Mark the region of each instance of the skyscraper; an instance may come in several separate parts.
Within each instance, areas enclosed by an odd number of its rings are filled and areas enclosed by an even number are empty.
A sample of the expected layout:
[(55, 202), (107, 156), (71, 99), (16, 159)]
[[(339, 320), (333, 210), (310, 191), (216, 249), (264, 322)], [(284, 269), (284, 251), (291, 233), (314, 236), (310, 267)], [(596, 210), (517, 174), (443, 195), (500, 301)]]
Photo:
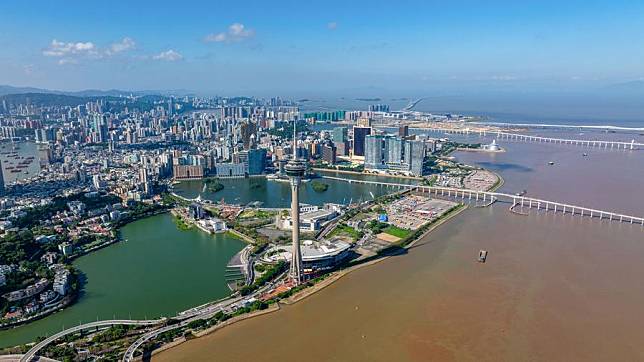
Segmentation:
[[(292, 280), (299, 284), (302, 280), (302, 259), (299, 241), (300, 222), (299, 203), (299, 187), (305, 172), (305, 165), (303, 161), (297, 157), (296, 149), (294, 148), (293, 156), (292, 157), (285, 167), (286, 174), (290, 179), (292, 194), (291, 211), (292, 225), (292, 255), (289, 275)], [(295, 123), (294, 121), (294, 145), (296, 144), (295, 135), (296, 137)]]
[(346, 143), (348, 139), (347, 134), (347, 128), (345, 127), (337, 127), (333, 129), (332, 134), (332, 139), (334, 143)]
[(403, 140), (397, 137), (388, 137), (385, 141), (385, 146), (384, 163), (401, 163), (403, 156)]
[(403, 125), (399, 127), (398, 133), (399, 137), (404, 138), (408, 137), (409, 133), (409, 129), (408, 125)]
[(0, 159), (0, 194), (3, 194), (4, 192), (5, 185), (4, 180), (2, 168), (2, 163)]
[(424, 143), (421, 141), (407, 141), (405, 144), (405, 149), (404, 153), (405, 161), (409, 166), (409, 171), (413, 174), (417, 176), (422, 176), (424, 173), (425, 149)]
[(258, 175), (263, 173), (266, 167), (266, 153), (267, 155), (266, 149), (252, 149), (248, 151), (248, 175)]
[(371, 134), (371, 127), (357, 127), (357, 126), (353, 128), (353, 156), (365, 156), (365, 139), (367, 135)]
[(368, 169), (376, 169), (381, 168), (382, 164), (383, 156), (383, 142), (384, 136), (380, 135), (367, 135), (365, 138), (365, 161), (364, 166)]

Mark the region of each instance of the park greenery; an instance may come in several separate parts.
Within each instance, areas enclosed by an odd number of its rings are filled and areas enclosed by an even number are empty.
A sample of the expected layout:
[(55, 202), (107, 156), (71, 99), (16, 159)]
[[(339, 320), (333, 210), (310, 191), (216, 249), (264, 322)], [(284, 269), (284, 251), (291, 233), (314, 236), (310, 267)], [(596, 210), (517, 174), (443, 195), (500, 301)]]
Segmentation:
[(206, 190), (213, 193), (220, 191), (224, 189), (224, 185), (220, 182), (218, 178), (207, 178), (203, 180), (203, 181), (206, 186)]
[(327, 191), (327, 190), (329, 187), (330, 186), (326, 183), (321, 182), (316, 180), (315, 180), (311, 182), (311, 187), (312, 187), (314, 191), (319, 193)]
[(179, 215), (174, 215), (174, 220), (176, 225), (179, 230), (186, 231), (192, 229), (193, 225), (191, 223), (187, 222)]
[(262, 286), (287, 270), (288, 266), (285, 261), (279, 261), (278, 263), (266, 269), (262, 275), (257, 278), (252, 284), (244, 286), (240, 290), (240, 294), (244, 296), (250, 294)]
[(347, 225), (348, 224), (340, 223), (335, 228), (331, 233), (330, 236), (341, 236), (345, 235), (349, 237), (355, 241), (359, 240), (365, 234), (361, 231), (359, 231), (354, 228)]

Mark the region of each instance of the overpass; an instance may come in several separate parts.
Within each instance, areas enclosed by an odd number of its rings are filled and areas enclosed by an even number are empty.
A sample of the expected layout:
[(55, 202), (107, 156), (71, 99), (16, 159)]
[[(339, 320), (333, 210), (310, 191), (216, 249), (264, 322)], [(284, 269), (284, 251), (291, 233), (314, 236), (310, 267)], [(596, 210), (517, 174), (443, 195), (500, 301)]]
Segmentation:
[(323, 178), (354, 183), (370, 184), (401, 189), (410, 189), (427, 194), (464, 200), (481, 201), (488, 201), (493, 202), (499, 200), (511, 202), (513, 206), (517, 206), (535, 208), (538, 210), (551, 211), (555, 213), (559, 211), (565, 214), (593, 217), (615, 221), (644, 225), (644, 218), (622, 214), (614, 212), (589, 208), (571, 204), (545, 200), (536, 198), (490, 191), (482, 191), (448, 187), (415, 185), (396, 183), (386, 183), (366, 180), (348, 179), (330, 176), (321, 176)]
[(470, 129), (468, 128), (460, 129), (433, 127), (431, 128), (414, 128), (422, 130), (447, 133), (450, 134), (461, 134), (465, 135), (494, 136), (498, 139), (515, 140), (531, 142), (557, 144), (565, 144), (578, 146), (604, 148), (605, 149), (614, 149), (633, 150), (644, 149), (644, 143), (639, 143), (634, 140), (630, 142), (618, 141), (595, 140), (570, 139), (536, 136), (499, 131), (478, 129)]
[(65, 336), (71, 334), (84, 330), (118, 325), (149, 326), (160, 324), (164, 322), (167, 319), (163, 318), (164, 319), (152, 320), (110, 320), (93, 322), (84, 324), (67, 329), (53, 335), (36, 344), (25, 354), (20, 358), (19, 362), (30, 362), (35, 361), (35, 358), (38, 352), (48, 345), (56, 340)]

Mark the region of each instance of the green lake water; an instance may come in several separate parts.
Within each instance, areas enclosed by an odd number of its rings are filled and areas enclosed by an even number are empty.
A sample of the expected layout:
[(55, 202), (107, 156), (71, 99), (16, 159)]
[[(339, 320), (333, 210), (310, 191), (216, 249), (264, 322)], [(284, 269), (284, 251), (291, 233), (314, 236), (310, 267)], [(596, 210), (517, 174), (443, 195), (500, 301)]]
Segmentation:
[(49, 335), (65, 327), (98, 319), (125, 318), (149, 318), (173, 315), (178, 312), (231, 294), (225, 283), (225, 268), (230, 258), (244, 247), (244, 243), (224, 234), (210, 235), (195, 229), (186, 231), (178, 230), (170, 214), (162, 214), (127, 224), (121, 231), (123, 241), (77, 259), (74, 264), (86, 276), (86, 283), (79, 301), (62, 311), (23, 326), (9, 330), (0, 331), (0, 348), (28, 342), (41, 335)]

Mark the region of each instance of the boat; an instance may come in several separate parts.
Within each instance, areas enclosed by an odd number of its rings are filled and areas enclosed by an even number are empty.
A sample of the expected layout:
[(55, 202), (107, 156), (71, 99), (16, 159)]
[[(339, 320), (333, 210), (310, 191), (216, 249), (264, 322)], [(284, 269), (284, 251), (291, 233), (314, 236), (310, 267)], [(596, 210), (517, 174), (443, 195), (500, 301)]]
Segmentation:
[(583, 153), (582, 155), (583, 157), (587, 157), (589, 155), (587, 153)]
[(480, 250), (479, 252), (478, 261), (481, 263), (485, 263), (487, 258), (488, 252), (487, 250)]
[(554, 165), (555, 164), (554, 161), (549, 161), (548, 164), (550, 165)]

